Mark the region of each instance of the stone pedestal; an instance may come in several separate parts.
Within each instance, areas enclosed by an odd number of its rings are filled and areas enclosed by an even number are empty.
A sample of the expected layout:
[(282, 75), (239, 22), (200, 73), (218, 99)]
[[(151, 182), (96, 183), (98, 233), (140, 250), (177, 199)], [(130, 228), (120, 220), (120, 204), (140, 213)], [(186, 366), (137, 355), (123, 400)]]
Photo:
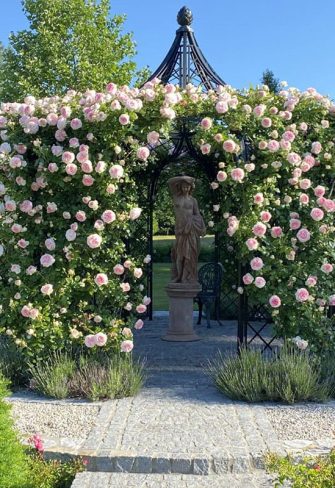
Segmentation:
[(169, 299), (169, 327), (166, 335), (161, 339), (168, 341), (179, 341), (183, 342), (200, 340), (200, 337), (196, 335), (193, 329), (193, 299), (202, 288), (198, 282), (192, 283), (169, 283), (165, 289)]

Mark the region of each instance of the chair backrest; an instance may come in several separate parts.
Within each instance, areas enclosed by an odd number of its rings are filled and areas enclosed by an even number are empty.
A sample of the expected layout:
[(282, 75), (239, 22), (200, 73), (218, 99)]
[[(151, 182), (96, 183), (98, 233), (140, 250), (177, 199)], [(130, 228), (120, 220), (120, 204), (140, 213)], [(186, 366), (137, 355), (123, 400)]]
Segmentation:
[(211, 291), (216, 294), (219, 293), (223, 276), (223, 267), (221, 263), (213, 262), (204, 264), (199, 270), (198, 273), (198, 280), (202, 287), (202, 291)]

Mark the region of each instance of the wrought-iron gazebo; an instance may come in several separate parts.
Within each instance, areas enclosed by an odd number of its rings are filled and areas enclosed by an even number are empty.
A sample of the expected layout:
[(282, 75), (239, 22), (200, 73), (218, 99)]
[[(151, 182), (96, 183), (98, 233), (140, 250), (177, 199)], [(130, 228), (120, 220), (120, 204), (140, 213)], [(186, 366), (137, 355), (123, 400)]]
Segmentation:
[[(204, 92), (226, 84), (210, 65), (203, 54), (197, 42), (191, 25), (193, 18), (191, 10), (185, 6), (178, 11), (177, 20), (180, 27), (177, 29), (174, 41), (163, 61), (146, 82), (159, 78), (163, 84), (172, 83), (184, 88), (189, 84), (201, 87)], [(182, 158), (187, 158), (201, 168), (210, 181), (215, 180), (217, 169), (217, 162), (213, 161), (212, 165), (208, 163), (208, 159), (199, 155), (192, 141), (194, 130), (199, 121), (192, 118), (185, 117), (178, 120), (169, 140), (162, 143), (166, 148), (166, 157), (159, 159), (156, 165), (146, 176), (148, 187), (147, 193), (142, 195), (142, 205), (147, 211), (146, 228), (138, 231), (146, 237), (142, 241), (143, 246), (147, 246), (146, 250), (152, 257), (153, 253), (153, 210), (158, 181), (163, 170), (166, 166), (177, 162)], [(249, 306), (246, 294), (237, 294), (235, 289), (224, 293), (223, 299), (226, 305), (222, 308), (223, 318), (226, 310), (230, 308), (233, 302), (236, 308), (238, 325), (237, 332), (237, 340), (238, 348), (246, 346), (258, 337), (262, 342), (265, 349), (271, 349), (275, 337), (269, 339), (264, 337), (262, 333), (267, 325), (271, 322), (271, 317), (262, 306)], [(247, 163), (252, 153), (252, 147), (250, 141), (242, 134), (236, 134), (241, 142), (242, 157)], [(153, 268), (152, 262), (148, 265), (147, 276), (147, 292), (152, 300), (153, 290)], [(218, 263), (223, 258), (223, 250), (220, 244), (220, 232), (215, 232), (215, 259)], [(241, 263), (237, 263), (237, 276), (238, 284), (242, 286), (242, 277), (245, 272)], [(148, 311), (149, 319), (152, 319), (153, 310), (151, 301)]]

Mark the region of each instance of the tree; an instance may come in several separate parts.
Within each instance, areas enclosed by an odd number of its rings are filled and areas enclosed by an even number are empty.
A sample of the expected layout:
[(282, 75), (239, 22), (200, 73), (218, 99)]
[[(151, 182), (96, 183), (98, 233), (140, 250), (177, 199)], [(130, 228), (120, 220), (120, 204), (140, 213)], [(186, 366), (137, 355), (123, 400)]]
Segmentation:
[(108, 82), (113, 81), (119, 84), (129, 83), (135, 75), (136, 65), (132, 59), (135, 53), (135, 45), (131, 33), (121, 34), (125, 17), (121, 15), (110, 16), (110, 0), (52, 0), (22, 0), (23, 9), (30, 24), (29, 29), (10, 34), (9, 47), (4, 50), (3, 55), (2, 69), (6, 74), (1, 86), (0, 99), (11, 101), (21, 99), (28, 94), (41, 97), (65, 93), (68, 89), (83, 90), (90, 88), (101, 91)]
[(270, 91), (274, 93), (278, 93), (280, 89), (280, 83), (278, 78), (275, 78), (273, 71), (267, 69), (263, 72), (261, 80), (262, 84), (266, 85), (269, 87)]

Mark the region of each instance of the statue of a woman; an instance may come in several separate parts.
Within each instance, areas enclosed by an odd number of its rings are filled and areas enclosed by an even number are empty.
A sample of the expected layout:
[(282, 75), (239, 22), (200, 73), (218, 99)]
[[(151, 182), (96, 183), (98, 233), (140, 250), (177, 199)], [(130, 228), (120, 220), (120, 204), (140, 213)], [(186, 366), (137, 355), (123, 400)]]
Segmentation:
[(176, 239), (171, 251), (172, 267), (172, 282), (179, 283), (184, 283), (197, 282), (197, 266), (200, 249), (200, 236), (204, 236), (206, 232), (205, 224), (199, 210), (196, 199), (192, 197), (191, 193), (195, 185), (194, 178), (187, 176), (178, 176), (168, 180), (168, 184), (173, 197), (174, 209), (176, 221), (175, 224), (175, 233)]

